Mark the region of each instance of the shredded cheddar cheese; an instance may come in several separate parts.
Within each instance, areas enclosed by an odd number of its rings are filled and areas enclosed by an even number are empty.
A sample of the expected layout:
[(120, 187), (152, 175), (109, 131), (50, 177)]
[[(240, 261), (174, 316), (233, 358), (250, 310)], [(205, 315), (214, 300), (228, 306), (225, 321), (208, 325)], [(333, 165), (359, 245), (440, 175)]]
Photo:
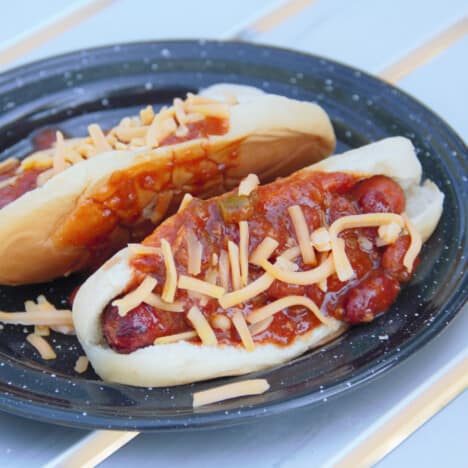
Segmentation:
[(391, 213), (367, 213), (369, 214), (352, 215), (343, 217), (338, 219), (330, 226), (329, 230), (331, 241), (333, 258), (337, 275), (340, 281), (347, 281), (353, 277), (354, 272), (345, 251), (345, 243), (343, 239), (338, 238), (338, 234), (346, 229), (350, 229), (370, 227), (378, 227), (382, 225), (393, 223), (397, 224), (403, 228), (405, 223), (400, 215)]
[(186, 237), (187, 252), (188, 256), (188, 261), (187, 270), (189, 274), (193, 275), (197, 275), (201, 272), (201, 267), (203, 251), (203, 247), (202, 245), (192, 230), (188, 230)]
[(24, 326), (33, 325), (60, 326), (62, 325), (69, 326), (73, 326), (72, 315), (70, 310), (54, 310), (52, 311), (41, 311), (41, 313), (35, 312), (6, 312), (0, 311), (0, 322), (4, 323), (26, 325)]
[(241, 288), (241, 277), (240, 272), (239, 253), (239, 249), (237, 245), (229, 239), (228, 244), (228, 250), (230, 265), (232, 285), (233, 289), (236, 290)]
[(422, 239), (419, 233), (414, 225), (407, 215), (403, 214), (402, 216), (404, 220), (409, 234), (411, 239), (409, 247), (403, 259), (403, 264), (406, 268), (408, 272), (412, 272), (414, 262), (422, 247)]
[(53, 162), (53, 174), (57, 174), (61, 172), (66, 168), (65, 155), (65, 147), (63, 134), (59, 130), (56, 133), (56, 141)]
[(193, 396), (193, 407), (195, 408), (230, 399), (237, 398), (242, 396), (257, 395), (264, 393), (271, 387), (266, 379), (252, 379), (220, 386), (194, 393)]
[(87, 357), (85, 356), (79, 356), (79, 357), (76, 362), (74, 368), (75, 372), (79, 373), (80, 374), (86, 372), (87, 368), (88, 370), (89, 361)]
[(38, 352), (43, 360), (49, 360), (56, 359), (56, 353), (48, 342), (42, 337), (33, 333), (27, 335), (26, 339)]
[[(38, 314), (41, 310), (38, 304), (37, 304), (33, 301), (29, 300), (24, 303), (24, 305), (26, 313), (31, 313), (38, 312)], [(50, 328), (46, 325), (35, 325), (34, 329), (34, 333), (37, 335), (42, 336), (49, 336), (50, 334)]]
[(102, 130), (98, 124), (92, 124), (88, 127), (88, 131), (95, 146), (98, 152), (102, 152), (111, 151), (112, 147), (107, 140)]
[(274, 317), (270, 316), (259, 322), (253, 324), (249, 326), (249, 329), (252, 336), (254, 336), (263, 332), (268, 329), (272, 322)]
[(173, 304), (177, 286), (177, 273), (175, 263), (170, 245), (165, 239), (161, 239), (161, 246), (165, 265), (166, 273), (166, 278), (162, 294), (162, 298), (165, 302)]
[(148, 246), (141, 244), (128, 244), (128, 247), (131, 253), (135, 255), (162, 255), (162, 249), (157, 247)]
[(191, 322), (202, 342), (205, 345), (215, 346), (218, 342), (215, 334), (209, 323), (204, 316), (200, 310), (196, 306), (192, 306), (187, 315), (188, 320)]
[(255, 351), (255, 346), (253, 341), (252, 336), (246, 322), (244, 316), (241, 311), (236, 311), (232, 317), (232, 321), (240, 337), (243, 344), (247, 351)]
[(175, 342), (184, 341), (198, 337), (197, 332), (193, 331), (187, 331), (189, 332), (184, 332), (180, 333), (157, 338), (154, 340), (154, 344), (157, 345), (175, 343)]
[(178, 283), (178, 286), (180, 289), (184, 289), (196, 292), (212, 297), (219, 299), (223, 296), (225, 291), (223, 287), (212, 284), (202, 280), (184, 275), (180, 275)]
[(187, 193), (186, 192), (182, 200), (178, 209), (178, 212), (180, 212), (184, 210), (188, 205), (193, 198), (193, 197), (191, 194)]
[(261, 265), (265, 270), (265, 271), (274, 278), (287, 283), (302, 285), (309, 285), (317, 283), (326, 279), (335, 272), (334, 262), (331, 257), (330, 257), (319, 266), (307, 271), (290, 271), (282, 269), (277, 266), (272, 264), (267, 260), (262, 260)]
[(263, 320), (286, 308), (299, 305), (307, 308), (325, 325), (331, 326), (334, 323), (328, 317), (324, 316), (314, 301), (305, 296), (296, 296), (292, 295), (277, 300), (255, 310), (250, 313), (247, 317), (247, 321), (254, 324)]
[(253, 190), (255, 190), (258, 186), (260, 182), (258, 176), (255, 174), (250, 174), (242, 180), (239, 185), (238, 192), (239, 196), (249, 196)]
[(301, 208), (299, 205), (294, 205), (290, 207), (289, 206), (288, 211), (294, 226), (298, 242), (301, 252), (304, 263), (307, 264), (314, 265), (316, 262), (316, 257), (312, 245), (310, 241), (310, 236), (305, 217)]
[(248, 282), (249, 270), (249, 262), (248, 258), (249, 244), (249, 229), (247, 221), (239, 221), (239, 236), (240, 234), (239, 243), (239, 254), (240, 272), (241, 286), (246, 286)]
[(230, 285), (230, 280), (229, 259), (228, 254), (224, 249), (220, 253), (218, 263), (218, 269), (220, 281), (221, 286), (226, 290), (224, 291), (229, 291)]
[(161, 310), (172, 312), (184, 312), (184, 306), (182, 302), (165, 303), (159, 295), (153, 293), (149, 293), (151, 294), (147, 295), (144, 301), (145, 303)]
[(147, 275), (137, 288), (126, 295), (123, 298), (112, 301), (112, 305), (118, 308), (118, 314), (123, 317), (132, 309), (138, 306), (145, 301), (157, 284), (157, 280), (154, 278)]
[(265, 237), (262, 242), (260, 242), (252, 253), (249, 260), (252, 264), (260, 266), (260, 262), (264, 259), (268, 259), (275, 251), (279, 244), (276, 240), (270, 237)]
[(226, 294), (219, 299), (219, 304), (225, 309), (226, 309), (247, 301), (267, 290), (271, 285), (275, 279), (273, 277), (267, 274), (264, 274), (243, 288), (237, 290)]

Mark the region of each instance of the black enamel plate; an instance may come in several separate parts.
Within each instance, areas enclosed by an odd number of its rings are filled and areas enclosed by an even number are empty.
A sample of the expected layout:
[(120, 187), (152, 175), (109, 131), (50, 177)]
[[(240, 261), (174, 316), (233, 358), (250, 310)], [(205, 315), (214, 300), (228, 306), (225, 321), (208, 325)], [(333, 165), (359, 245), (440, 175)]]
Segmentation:
[[(123, 116), (130, 115), (146, 104), (160, 106), (171, 102), (172, 98), (217, 82), (243, 83), (259, 87), (266, 91), (320, 103), (332, 118), (341, 151), (392, 135), (405, 135), (414, 142), (426, 176), (436, 181), (446, 196), (443, 216), (438, 229), (424, 248), (416, 278), (404, 289), (393, 309), (370, 324), (354, 328), (326, 347), (310, 352), (287, 364), (255, 375), (267, 378), (272, 389), (264, 395), (229, 401), (197, 410), (191, 408), (191, 394), (215, 383), (209, 382), (172, 388), (146, 389), (103, 383), (91, 370), (83, 376), (73, 372), (74, 363), (82, 352), (75, 338), (56, 334), (51, 338), (58, 355), (57, 360), (44, 362), (25, 341), (26, 328), (7, 325), (0, 333), (0, 409), (40, 420), (79, 427), (149, 430), (161, 430), (234, 424), (257, 416), (275, 413), (299, 406), (315, 404), (369, 381), (393, 367), (421, 347), (446, 327), (460, 309), (467, 297), (467, 251), (466, 227), (468, 191), (465, 145), (443, 121), (408, 95), (362, 72), (325, 59), (284, 50), (238, 43), (182, 41), (122, 45), (78, 52), (37, 62), (0, 75), (0, 160), (13, 155), (22, 157), (31, 152), (36, 133), (43, 128), (59, 128), (70, 136), (84, 136), (88, 123), (98, 122), (104, 127), (111, 127)], [(58, 306), (66, 303), (69, 293), (83, 278), (71, 277), (48, 284), (13, 288), (0, 286), (0, 310), (21, 310), (25, 301), (43, 293)], [(216, 384), (237, 379), (219, 379)]]

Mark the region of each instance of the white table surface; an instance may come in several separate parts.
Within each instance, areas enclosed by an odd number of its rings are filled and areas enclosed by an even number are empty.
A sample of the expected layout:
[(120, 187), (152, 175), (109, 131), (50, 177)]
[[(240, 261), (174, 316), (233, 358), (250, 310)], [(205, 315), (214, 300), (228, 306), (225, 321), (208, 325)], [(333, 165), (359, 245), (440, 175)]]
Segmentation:
[[(208, 0), (170, 2), (158, 0), (78, 0), (1, 1), (0, 57), (13, 57), (3, 68), (75, 49), (117, 42), (171, 38), (238, 38), (297, 49), (330, 57), (378, 74), (445, 32), (468, 14), (468, 3), (464, 0), (428, 1), (314, 0), (239, 0), (231, 3)], [(223, 466), (294, 467), (327, 465), (338, 453), (344, 453), (373, 428), (383, 423), (399, 403), (418, 391), (452, 362), (467, 357), (468, 312), (466, 308), (451, 326), (422, 350), (388, 374), (363, 388), (320, 406), (260, 420), (249, 425), (221, 430), (171, 434), (150, 434), (140, 435), (104, 462), (102, 466), (123, 467), (135, 461), (141, 466), (171, 466), (200, 467)], [(467, 103), (468, 39), (466, 35), (448, 46), (443, 41), (431, 50), (425, 63), (412, 71), (396, 84), (421, 100), (444, 118), (466, 141), (468, 134)], [(468, 466), (465, 447), (468, 440), (468, 392), (465, 391), (380, 462), (381, 467), (407, 466), (446, 467)], [(40, 466), (83, 438), (88, 432), (39, 423), (0, 413), (0, 452), (3, 466)], [(79, 19), (64, 31), (56, 27), (72, 15)], [(21, 47), (32, 36), (34, 46)], [(57, 31), (51, 36), (44, 37), (44, 31)], [(272, 11), (267, 22), (258, 22)]]

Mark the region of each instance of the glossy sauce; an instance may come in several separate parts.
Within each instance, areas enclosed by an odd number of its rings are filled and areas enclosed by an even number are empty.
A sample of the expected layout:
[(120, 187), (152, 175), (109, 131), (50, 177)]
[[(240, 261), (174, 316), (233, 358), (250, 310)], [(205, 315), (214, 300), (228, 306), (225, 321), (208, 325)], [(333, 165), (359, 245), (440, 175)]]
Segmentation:
[[(84, 226), (84, 220), (91, 218), (93, 225), (84, 229), (76, 228), (77, 233), (68, 232), (62, 236), (63, 242), (78, 245), (84, 245), (93, 244), (94, 250), (103, 243), (103, 236), (109, 236), (120, 221), (132, 224), (141, 214), (141, 202), (146, 201), (141, 199), (138, 188), (133, 185), (125, 171), (120, 171), (110, 180), (108, 189), (109, 199), (104, 201), (90, 199), (86, 200), (73, 221), (78, 226)], [(171, 135), (161, 142), (160, 146), (166, 146), (198, 138), (203, 138), (209, 135), (223, 135), (229, 130), (228, 120), (208, 117), (206, 119), (187, 124), (188, 133), (181, 137)], [(47, 169), (29, 169), (19, 173), (17, 178), (12, 184), (5, 187), (0, 187), (0, 209), (12, 202), (29, 191), (37, 188), (37, 176)], [(51, 128), (46, 128), (35, 134), (33, 138), (34, 152), (49, 149), (55, 143), (57, 129)], [(157, 170), (150, 173), (142, 173), (143, 184), (139, 184), (143, 189), (152, 190), (159, 186), (155, 180), (160, 178)], [(16, 174), (14, 170), (11, 174), (0, 174), (0, 182)], [(205, 175), (206, 168), (201, 168), (201, 174), (210, 178), (211, 174)], [(142, 236), (135, 236), (140, 239), (150, 232), (147, 228)], [(134, 233), (129, 233), (129, 239), (135, 237)], [(73, 231), (72, 227), (67, 231)]]
[[(209, 159), (203, 143), (176, 162), (171, 158), (161, 158), (134, 164), (131, 168), (114, 172), (106, 183), (97, 190), (92, 196), (82, 200), (57, 233), (54, 240), (59, 245), (74, 245), (87, 248), (94, 252), (101, 249), (104, 244), (112, 245), (114, 251), (130, 240), (140, 240), (152, 231), (159, 220), (154, 218), (152, 223), (142, 216), (143, 209), (154, 200), (155, 194), (165, 192), (171, 199), (163, 215), (175, 211), (185, 191), (195, 194), (200, 193), (211, 185), (221, 186), (222, 175), (227, 168), (236, 164), (237, 154), (235, 148), (227, 155), (228, 159), (221, 162)], [(169, 136), (160, 146), (183, 142), (191, 138), (198, 138), (226, 133), (228, 126), (227, 120), (208, 118), (188, 125), (189, 134), (184, 137)], [(127, 241), (121, 242), (114, 239), (116, 235), (126, 237)], [(158, 208), (157, 203), (154, 208)]]
[[(404, 193), (396, 183), (385, 177), (378, 176), (363, 180), (344, 173), (301, 173), (259, 188), (248, 197), (240, 197), (232, 192), (207, 201), (192, 200), (184, 211), (168, 219), (144, 241), (145, 245), (159, 247), (162, 238), (170, 242), (179, 274), (186, 274), (187, 256), (186, 240), (188, 230), (194, 231), (203, 246), (202, 271), (198, 278), (205, 279), (205, 274), (211, 266), (212, 256), (226, 250), (229, 239), (239, 244), (238, 221), (248, 220), (250, 237), (249, 254), (267, 235), (279, 241), (276, 255), (296, 244), (294, 227), (286, 210), (295, 203), (301, 206), (310, 230), (329, 225), (342, 216), (375, 211), (401, 213), (405, 207)], [(410, 243), (407, 235), (392, 245), (380, 248), (376, 246), (377, 228), (347, 230), (341, 234), (345, 241), (347, 254), (356, 276), (348, 282), (340, 282), (335, 274), (327, 279), (328, 290), (325, 294), (316, 285), (300, 286), (275, 281), (267, 291), (243, 304), (224, 311), (215, 299), (209, 299), (206, 305), (200, 304), (200, 299), (184, 290), (177, 289), (176, 300), (183, 301), (185, 313), (193, 305), (197, 305), (209, 321), (218, 313), (231, 317), (238, 308), (245, 314), (274, 300), (291, 294), (308, 296), (324, 311), (337, 318), (352, 323), (372, 320), (377, 314), (386, 311), (394, 301), (400, 289), (400, 281), (408, 281), (411, 275), (405, 273), (401, 262)], [(272, 342), (282, 346), (288, 344), (297, 336), (308, 332), (320, 324), (311, 312), (301, 307), (291, 307), (274, 315), (273, 321), (266, 331), (254, 336), (254, 341), (258, 343)], [(129, 325), (127, 317), (114, 316), (113, 329), (123, 329), (122, 334), (106, 335), (109, 344), (120, 352), (130, 352), (151, 342), (147, 330), (143, 341), (139, 341), (139, 331)], [(159, 280), (156, 292), (160, 293), (165, 281), (164, 264), (160, 255), (139, 255), (131, 261), (137, 273), (129, 290), (133, 289), (147, 273)], [(229, 331), (215, 330), (219, 343), (240, 343), (237, 333), (233, 326)], [(261, 268), (249, 264), (249, 283), (264, 273)], [(190, 330), (190, 325), (186, 321), (178, 323), (175, 333)], [(301, 271), (309, 269), (298, 257), (296, 261)], [(109, 320), (108, 309), (103, 315), (104, 324)], [(133, 310), (135, 314), (143, 306), (148, 313), (147, 305), (142, 305)], [(161, 311), (150, 308), (156, 317)], [(161, 328), (153, 331), (160, 336)], [(127, 344), (122, 346), (121, 337)]]

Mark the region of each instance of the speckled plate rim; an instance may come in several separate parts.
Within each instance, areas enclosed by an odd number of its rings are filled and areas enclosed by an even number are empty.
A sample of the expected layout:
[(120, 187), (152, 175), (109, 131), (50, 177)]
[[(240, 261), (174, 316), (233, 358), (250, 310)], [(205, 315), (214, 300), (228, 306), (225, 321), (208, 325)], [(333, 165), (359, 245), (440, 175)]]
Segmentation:
[[(18, 415), (47, 422), (86, 429), (107, 428), (126, 430), (154, 431), (159, 430), (166, 431), (216, 427), (243, 423), (260, 416), (271, 415), (302, 407), (315, 405), (359, 388), (363, 385), (380, 377), (413, 354), (442, 332), (453, 320), (467, 300), (468, 277), (467, 266), (468, 248), (465, 234), (463, 254), (465, 258), (462, 271), (457, 280), (449, 300), (438, 314), (438, 320), (426, 329), (410, 339), (401, 347), (388, 352), (385, 359), (376, 364), (372, 363), (356, 371), (353, 377), (339, 379), (321, 392), (319, 396), (314, 393), (297, 396), (285, 397), (280, 401), (269, 402), (249, 407), (242, 406), (240, 399), (239, 411), (227, 414), (223, 411), (202, 412), (192, 414), (187, 424), (187, 416), (166, 418), (162, 420), (142, 420), (94, 415), (91, 406), (86, 419), (75, 420), (76, 408), (59, 407), (40, 402), (29, 402), (22, 397), (10, 393), (8, 397), (0, 396), (0, 409)], [(456, 163), (445, 159), (441, 161), (448, 173), (455, 177), (457, 168), (449, 166), (457, 165), (466, 175), (466, 145), (448, 124), (419, 101), (398, 88), (356, 68), (319, 56), (277, 47), (233, 41), (221, 41), (238, 48), (252, 48), (260, 51), (268, 49), (272, 54), (276, 53), (289, 54), (303, 60), (318, 60), (328, 63), (341, 70), (360, 75), (361, 79), (397, 90), (399, 94), (418, 108), (426, 123), (457, 151)], [(0, 78), (0, 85), (4, 85), (16, 75), (21, 74), (27, 76), (39, 68), (52, 67), (59, 63), (65, 65), (76, 60), (85, 51), (79, 50), (73, 52), (36, 61), (4, 72)], [(192, 45), (199, 44), (201, 40), (171, 40), (169, 41), (147, 41), (108, 45), (96, 48), (86, 49), (86, 54), (105, 54), (115, 47), (136, 47), (156, 45), (169, 48), (174, 45)], [(454, 190), (460, 212), (459, 224), (466, 229), (468, 210), (468, 197), (461, 194), (462, 190)], [(202, 40), (204, 44), (219, 44), (219, 41)]]

